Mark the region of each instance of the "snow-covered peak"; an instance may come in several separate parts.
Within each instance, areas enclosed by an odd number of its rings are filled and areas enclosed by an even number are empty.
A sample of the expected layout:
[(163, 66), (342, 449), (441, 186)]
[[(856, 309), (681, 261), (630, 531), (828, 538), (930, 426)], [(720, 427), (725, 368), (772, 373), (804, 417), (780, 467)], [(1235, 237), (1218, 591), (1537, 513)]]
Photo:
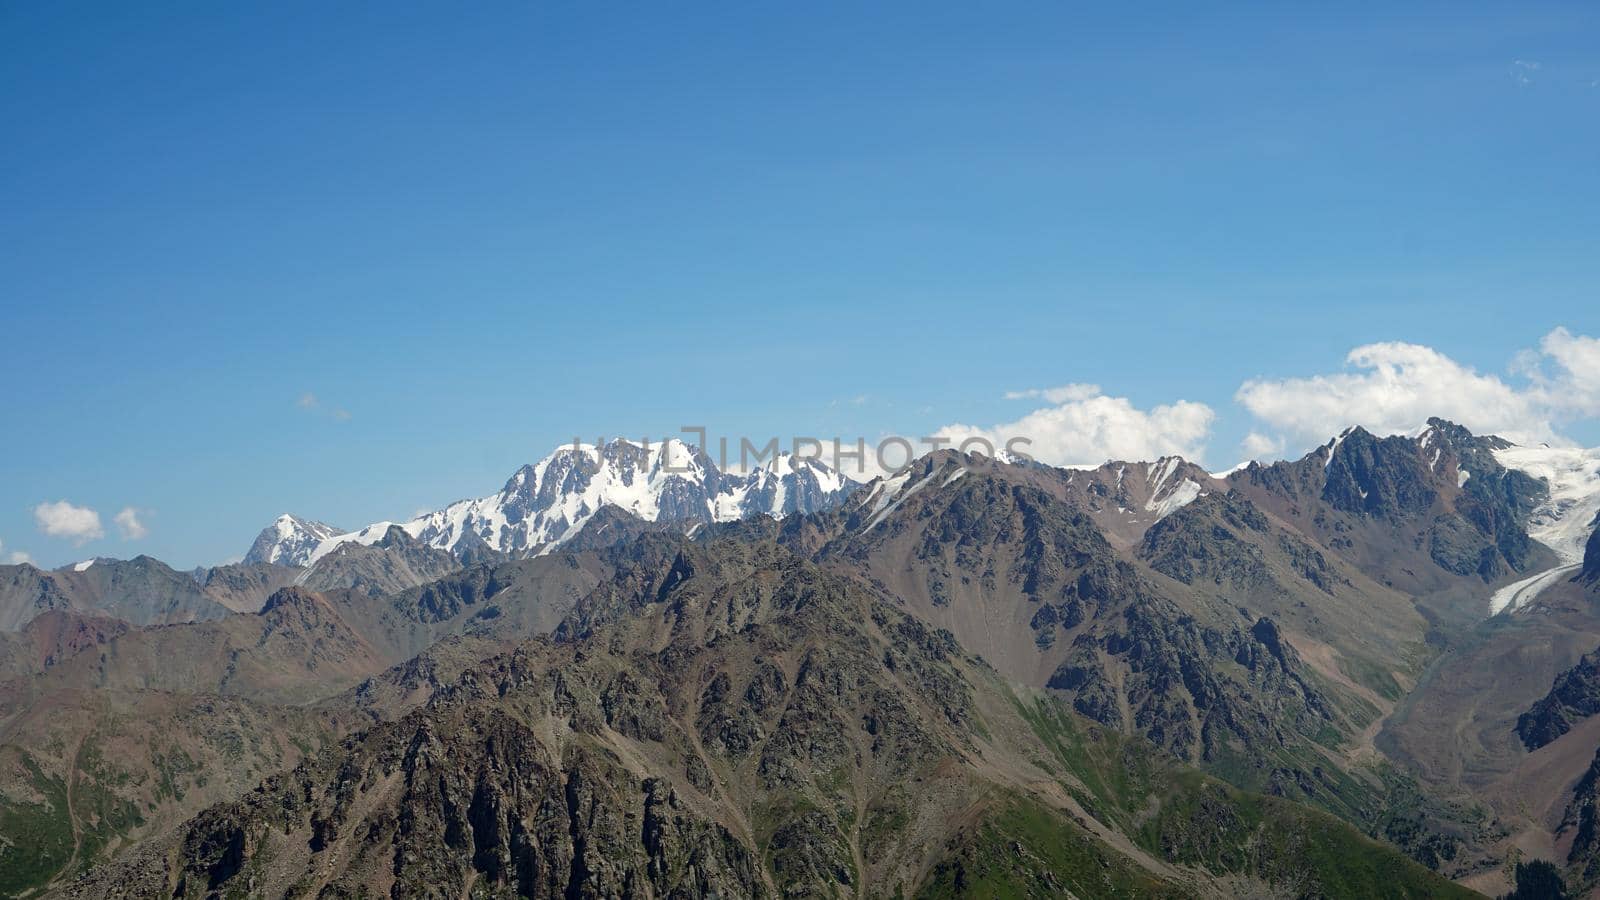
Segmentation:
[(1323, 467), (1326, 468), (1330, 465), (1340, 445), (1349, 435), (1355, 431), (1358, 426), (1350, 426), (1330, 440), (1328, 444), (1322, 445), (1326, 450), (1326, 455), (1323, 462)]
[(1202, 495), (1202, 486), (1191, 478), (1179, 476), (1187, 462), (1179, 456), (1166, 456), (1147, 466), (1146, 480), (1149, 487), (1149, 496), (1144, 505), (1145, 511), (1155, 513), (1157, 521), (1189, 504)]
[[(572, 538), (601, 508), (614, 507), (645, 520), (683, 523), (686, 527), (716, 521), (731, 521), (759, 514), (781, 517), (796, 512), (811, 512), (833, 506), (856, 489), (858, 484), (814, 459), (782, 454), (744, 475), (725, 472), (699, 448), (676, 439), (652, 444), (621, 439), (599, 444), (566, 444), (541, 460), (517, 469), (497, 494), (458, 502), (399, 524), (406, 533), (423, 543), (463, 555), (483, 547), (515, 558), (541, 554)], [(370, 544), (382, 540), (392, 523), (383, 522), (353, 532), (328, 534), (304, 555), (307, 565), (347, 542)]]
[(306, 519), (290, 514), (280, 516), (259, 534), (243, 560), (244, 564), (271, 563), (296, 566), (306, 565), (311, 555), (322, 541), (341, 533), (341, 529), (317, 521)]

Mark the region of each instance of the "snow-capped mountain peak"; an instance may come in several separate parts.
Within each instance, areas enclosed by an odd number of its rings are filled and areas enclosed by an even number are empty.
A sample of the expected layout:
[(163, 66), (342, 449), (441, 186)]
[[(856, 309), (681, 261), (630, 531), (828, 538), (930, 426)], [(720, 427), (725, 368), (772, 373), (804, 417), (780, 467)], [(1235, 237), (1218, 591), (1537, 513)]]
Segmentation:
[[(677, 440), (650, 444), (621, 439), (599, 444), (569, 444), (513, 473), (498, 493), (476, 499), (463, 500), (402, 523), (379, 522), (357, 531), (325, 534), (303, 553), (280, 550), (279, 559), (291, 557), (308, 566), (343, 543), (372, 544), (382, 539), (391, 524), (397, 524), (416, 540), (466, 557), (482, 549), (513, 557), (537, 556), (569, 540), (601, 509), (611, 506), (647, 521), (681, 523), (687, 528), (710, 522), (735, 520), (759, 514), (781, 517), (796, 512), (813, 512), (837, 504), (859, 485), (815, 459), (781, 455), (746, 474), (724, 472), (701, 449)], [(267, 538), (284, 519), (262, 533)], [(303, 533), (288, 527), (290, 535)]]
[(269, 563), (296, 566), (307, 565), (311, 555), (322, 542), (341, 533), (342, 530), (322, 522), (306, 519), (286, 513), (262, 530), (243, 559), (244, 564)]

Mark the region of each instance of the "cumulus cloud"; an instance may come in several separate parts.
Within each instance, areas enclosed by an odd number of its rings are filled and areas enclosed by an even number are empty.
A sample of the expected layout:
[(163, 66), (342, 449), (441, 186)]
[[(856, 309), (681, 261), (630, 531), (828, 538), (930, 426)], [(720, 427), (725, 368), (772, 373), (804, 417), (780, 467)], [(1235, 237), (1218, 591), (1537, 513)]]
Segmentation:
[(98, 512), (90, 508), (76, 506), (65, 500), (41, 503), (33, 509), (36, 525), (41, 532), (48, 536), (72, 539), (76, 545), (81, 545), (87, 541), (104, 537), (104, 532)]
[(1252, 430), (1241, 442), (1240, 447), (1246, 459), (1251, 460), (1273, 459), (1282, 454), (1285, 448), (1285, 441), (1280, 437), (1266, 435)]
[[(31, 559), (27, 553), (20, 551), (12, 551), (6, 558), (8, 564), (17, 565), (31, 562)], [(0, 549), (4, 548), (4, 542), (0, 540)]]
[(1519, 353), (1513, 381), (1463, 365), (1431, 347), (1403, 342), (1374, 343), (1355, 348), (1345, 357), (1347, 371), (1304, 377), (1246, 380), (1234, 398), (1260, 420), (1301, 446), (1313, 446), (1353, 424), (1378, 434), (1406, 433), (1417, 429), (1431, 416), (1442, 416), (1479, 433), (1495, 433), (1521, 443), (1565, 442), (1557, 427), (1563, 422), (1600, 413), (1600, 341), (1557, 328), (1544, 337), (1538, 350)]
[(1600, 339), (1572, 334), (1564, 327), (1558, 327), (1542, 338), (1539, 353), (1527, 352), (1519, 356), (1518, 369), (1531, 379), (1542, 401), (1559, 420), (1600, 416)]
[(139, 520), (139, 511), (132, 507), (125, 507), (114, 517), (114, 521), (120, 532), (123, 540), (140, 540), (148, 534), (148, 528)]
[(1206, 442), (1216, 413), (1205, 404), (1183, 400), (1143, 410), (1126, 398), (1107, 396), (1091, 385), (1072, 385), (1007, 394), (1009, 399), (1038, 398), (1052, 403), (1016, 420), (987, 427), (958, 424), (947, 425), (934, 433), (957, 444), (972, 437), (986, 440), (999, 451), (1015, 437), (1031, 442), (1018, 447), (1037, 460), (1054, 465), (1096, 465), (1110, 459), (1151, 460), (1164, 455), (1179, 455), (1196, 462), (1203, 462)]

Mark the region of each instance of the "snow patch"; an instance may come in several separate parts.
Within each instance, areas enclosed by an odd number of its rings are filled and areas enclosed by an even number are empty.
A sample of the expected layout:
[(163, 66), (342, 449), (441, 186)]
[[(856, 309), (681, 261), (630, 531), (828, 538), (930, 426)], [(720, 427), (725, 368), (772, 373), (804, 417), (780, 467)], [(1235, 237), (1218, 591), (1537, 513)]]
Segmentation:
[(874, 515), (862, 531), (869, 531), (893, 514), (904, 502), (922, 488), (938, 474), (937, 469), (907, 488), (903, 488), (910, 475), (908, 470), (890, 481), (897, 481), (892, 490), (886, 489), (874, 508)]
[(1151, 489), (1152, 495), (1159, 493), (1163, 485), (1180, 467), (1182, 460), (1177, 457), (1163, 457), (1150, 472)]
[(1221, 472), (1207, 473), (1212, 478), (1218, 480), (1226, 480), (1229, 476), (1247, 469), (1252, 461), (1247, 459), (1226, 470)]
[(1145, 510), (1157, 513), (1157, 521), (1192, 502), (1201, 495), (1201, 488), (1199, 484), (1186, 477), (1159, 500), (1154, 495), (1145, 505)]
[(1325, 469), (1330, 465), (1334, 457), (1335, 452), (1340, 444), (1354, 429), (1350, 428), (1341, 433), (1333, 439), (1327, 447), (1327, 455), (1323, 465)]

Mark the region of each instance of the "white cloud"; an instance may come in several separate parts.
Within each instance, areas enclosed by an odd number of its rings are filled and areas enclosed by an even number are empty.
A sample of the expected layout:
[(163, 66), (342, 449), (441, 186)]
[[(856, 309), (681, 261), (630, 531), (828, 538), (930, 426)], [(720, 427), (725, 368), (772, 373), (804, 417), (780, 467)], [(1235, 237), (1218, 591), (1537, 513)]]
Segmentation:
[(1103, 393), (1099, 384), (1068, 384), (1051, 388), (1034, 388), (1017, 391), (1009, 391), (1004, 394), (1004, 399), (1009, 400), (1032, 399), (1042, 399), (1054, 404), (1061, 404), (1076, 401), (1086, 400)]
[(1152, 460), (1172, 453), (1202, 463), (1206, 444), (1216, 414), (1205, 404), (1182, 400), (1143, 411), (1126, 399), (1107, 396), (1091, 385), (1070, 385), (1057, 388), (1018, 392), (1011, 398), (1037, 397), (1056, 404), (1033, 411), (1015, 421), (986, 427), (951, 423), (934, 433), (958, 442), (975, 437), (989, 441), (996, 449), (1003, 449), (1012, 438), (1027, 438), (1031, 443), (1019, 447), (1035, 459), (1053, 465), (1096, 465), (1109, 459), (1130, 460)]
[(114, 517), (114, 521), (121, 533), (123, 540), (141, 540), (148, 534), (148, 528), (139, 520), (139, 511), (132, 507), (125, 507)]
[(1578, 417), (1600, 414), (1600, 341), (1557, 328), (1545, 336), (1538, 351), (1523, 351), (1512, 371), (1522, 377), (1514, 384), (1494, 374), (1481, 373), (1427, 346), (1398, 342), (1376, 343), (1354, 348), (1345, 359), (1349, 371), (1308, 377), (1246, 380), (1234, 397), (1254, 415), (1299, 446), (1315, 446), (1352, 424), (1381, 435), (1417, 430), (1430, 416), (1441, 416), (1480, 434), (1496, 433), (1518, 442), (1564, 442), (1557, 425)]
[[(1521, 356), (1522, 371), (1531, 378), (1541, 394), (1544, 403), (1560, 418), (1574, 418), (1600, 416), (1600, 339), (1572, 334), (1564, 327), (1558, 327), (1541, 339), (1540, 354), (1526, 353)], [(1554, 366), (1555, 374), (1546, 373), (1546, 359)]]
[(32, 563), (32, 558), (28, 553), (21, 551), (13, 551), (7, 558), (10, 565), (20, 565)]
[(1272, 460), (1282, 454), (1285, 448), (1285, 442), (1281, 437), (1265, 435), (1259, 432), (1251, 431), (1241, 442), (1241, 450), (1247, 460)]
[(76, 506), (65, 500), (54, 502), (44, 502), (35, 507), (33, 511), (36, 524), (40, 531), (48, 536), (70, 538), (77, 545), (103, 537), (104, 533), (98, 513), (90, 508)]
[(296, 403), (297, 407), (303, 409), (316, 409), (319, 405), (319, 400), (315, 394), (310, 392), (304, 392), (298, 399)]

